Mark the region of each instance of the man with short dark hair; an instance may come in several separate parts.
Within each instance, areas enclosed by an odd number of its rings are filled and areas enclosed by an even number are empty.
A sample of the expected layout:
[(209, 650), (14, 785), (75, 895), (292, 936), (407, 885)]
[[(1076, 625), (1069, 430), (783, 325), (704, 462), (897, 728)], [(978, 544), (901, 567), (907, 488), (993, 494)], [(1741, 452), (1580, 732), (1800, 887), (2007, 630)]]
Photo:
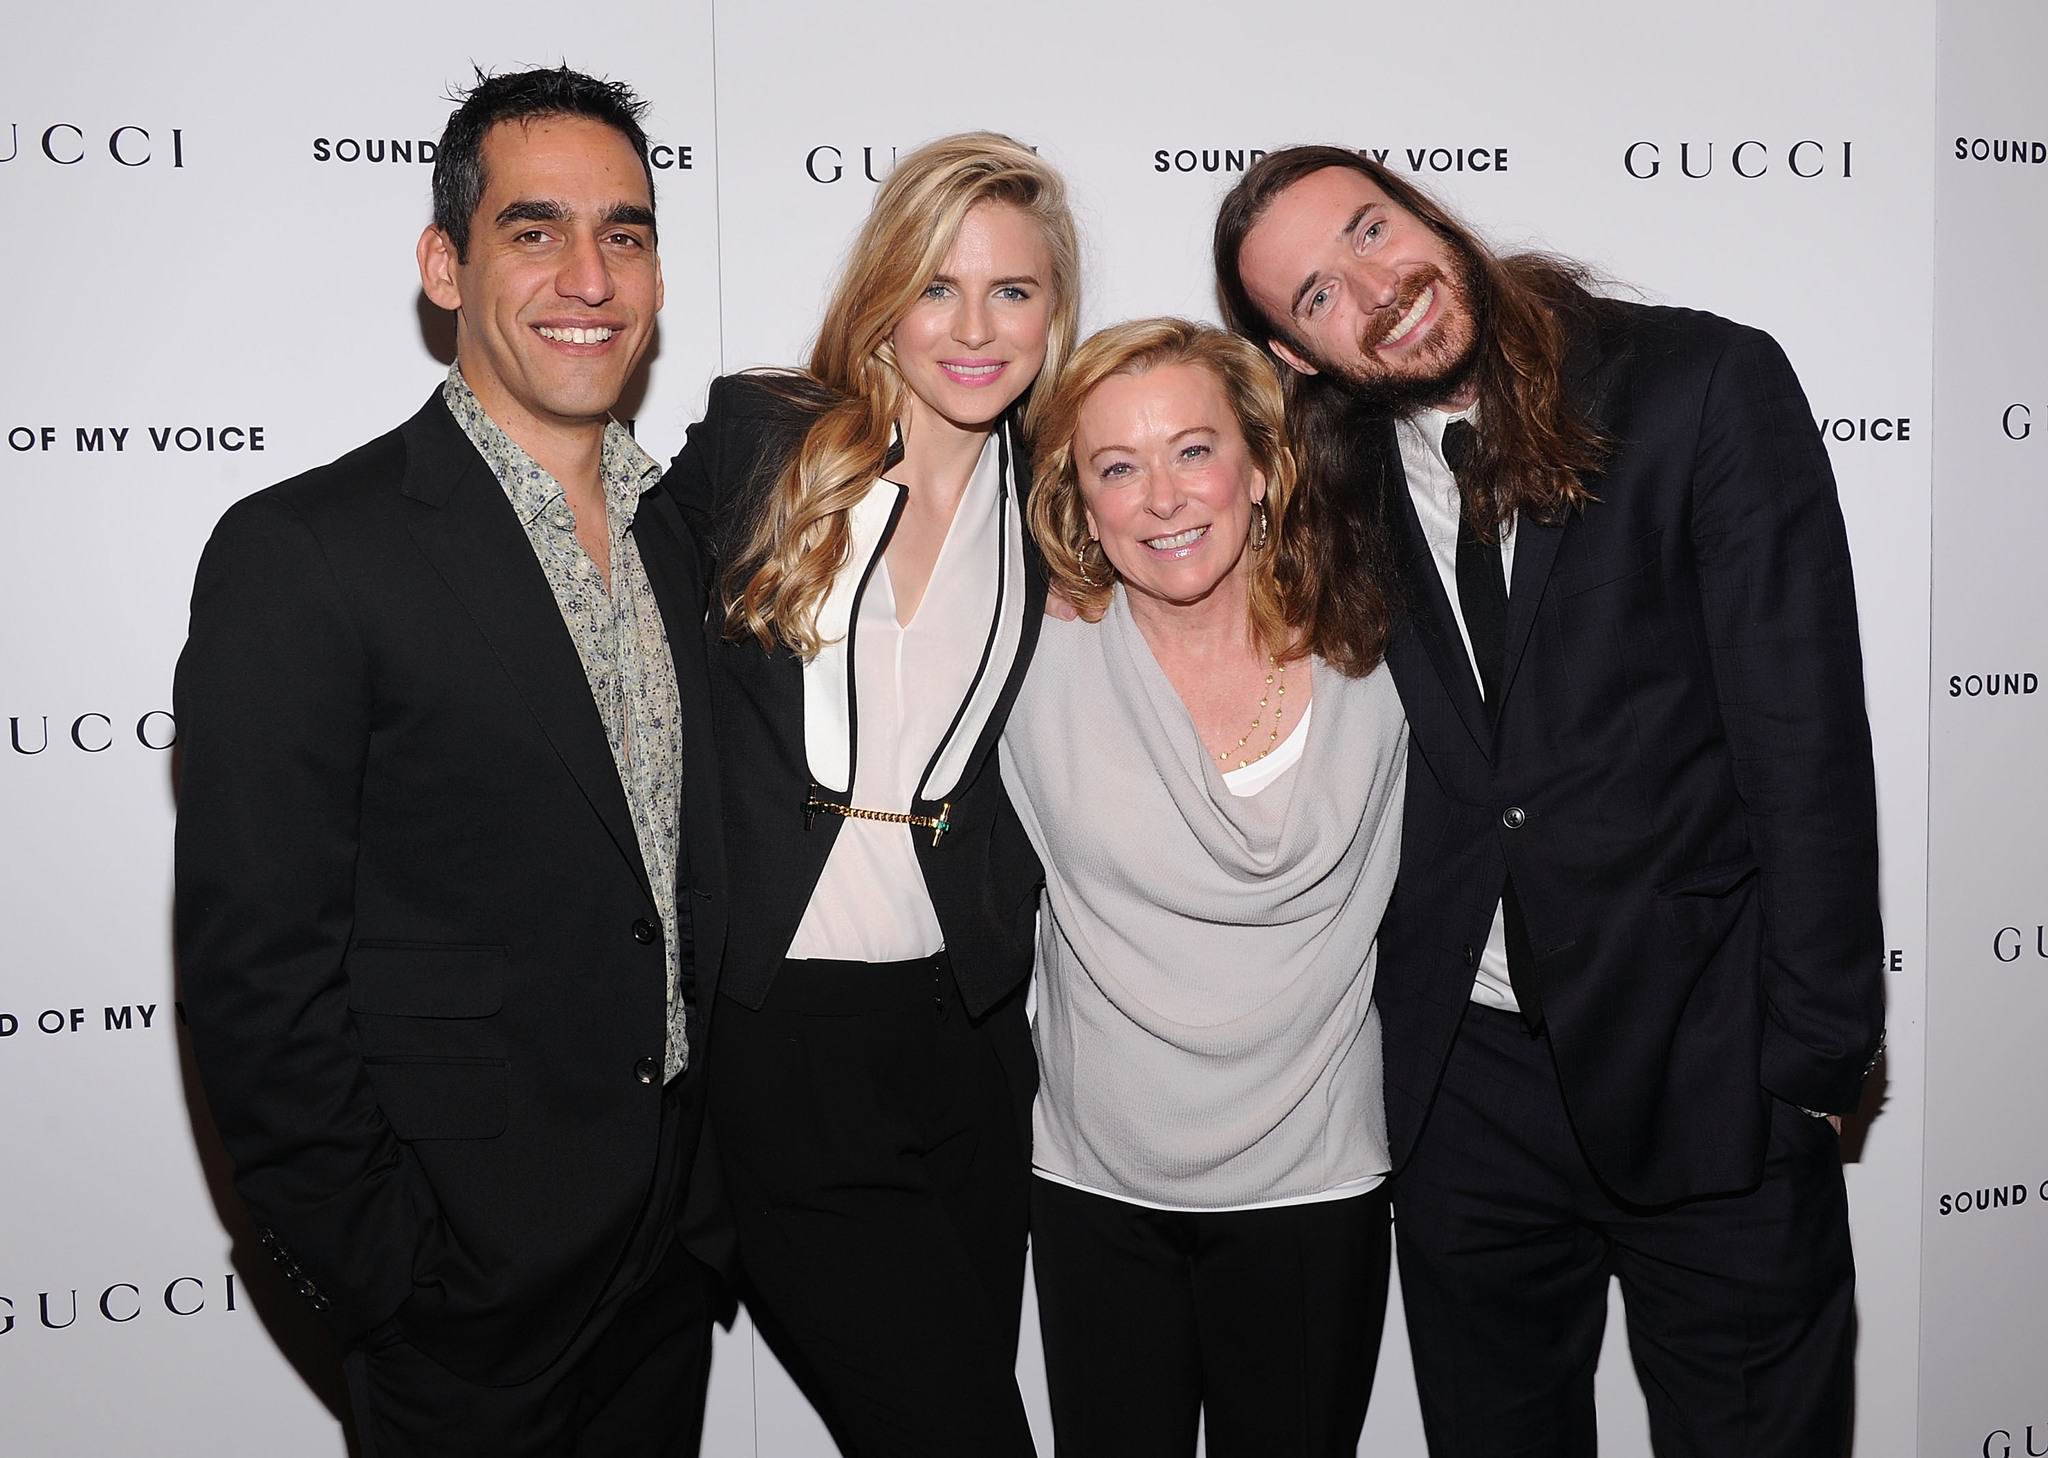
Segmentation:
[(1837, 1134), (1881, 1045), (1882, 1001), (1873, 772), (1848, 545), (1826, 454), (1793, 371), (1769, 336), (1709, 315), (1600, 299), (1568, 261), (1492, 254), (1437, 203), (1388, 170), (1341, 148), (1312, 146), (1268, 155), (1224, 201), (1214, 247), (1225, 315), (1273, 355), (1287, 380), (1305, 515), (1349, 572), (1308, 612), (1373, 623), (1383, 586), (1395, 607), (1389, 662), (1413, 726), (1402, 867), (1378, 949), (1401, 1282), (1426, 1430), (1435, 1458), (1594, 1453), (1594, 1387), (1610, 1268), (1619, 1276), (1659, 1454), (1839, 1456), (1850, 1438), (1854, 1273)]
[(651, 339), (663, 292), (641, 105), (626, 88), (562, 69), (480, 78), (449, 123), (435, 164), (435, 219), (417, 245), (424, 293), (457, 316), (457, 363), (412, 420), (340, 460), (239, 502), (221, 521), (201, 560), (175, 693), (184, 758), (176, 845), (180, 975), (198, 1071), (261, 1243), (339, 1342), (365, 1458), (407, 1455), (678, 1455), (696, 1452), (710, 1352), (709, 1276), (676, 1236), (702, 1127), (701, 1064), (727, 915), (695, 550), (650, 458), (609, 414)]

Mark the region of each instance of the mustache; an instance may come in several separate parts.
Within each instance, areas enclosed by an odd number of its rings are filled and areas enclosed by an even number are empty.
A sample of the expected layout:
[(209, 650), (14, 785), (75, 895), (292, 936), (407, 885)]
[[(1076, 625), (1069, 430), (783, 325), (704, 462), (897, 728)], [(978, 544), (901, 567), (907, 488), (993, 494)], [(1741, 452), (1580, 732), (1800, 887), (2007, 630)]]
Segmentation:
[(1430, 287), (1446, 282), (1445, 271), (1433, 264), (1425, 264), (1405, 280), (1397, 297), (1391, 304), (1377, 311), (1370, 317), (1361, 333), (1360, 351), (1370, 351), (1386, 340), (1405, 317), (1416, 301)]

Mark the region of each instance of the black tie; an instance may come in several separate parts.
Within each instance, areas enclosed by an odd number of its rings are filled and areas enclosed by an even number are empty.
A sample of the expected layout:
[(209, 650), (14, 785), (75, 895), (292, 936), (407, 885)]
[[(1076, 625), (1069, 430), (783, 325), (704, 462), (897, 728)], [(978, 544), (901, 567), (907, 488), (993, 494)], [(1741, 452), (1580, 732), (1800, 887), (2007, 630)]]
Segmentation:
[[(1497, 720), (1497, 702), (1505, 650), (1507, 596), (1500, 543), (1484, 541), (1474, 529), (1461, 498), (1455, 576), (1461, 609), (1490, 722)], [(1470, 423), (1458, 419), (1447, 424), (1443, 438), (1443, 454), (1455, 477), (1460, 473), (1476, 438)]]
[[(1455, 576), (1460, 604), (1490, 724), (1498, 724), (1498, 702), (1504, 658), (1508, 601), (1500, 542), (1487, 543), (1475, 531), (1464, 508), (1461, 492)], [(1532, 1031), (1542, 1026), (1540, 985), (1533, 969), (1533, 951), (1511, 877), (1502, 885), (1501, 906), (1511, 982), (1525, 1023)], [(1443, 455), (1455, 478), (1459, 475), (1477, 436), (1467, 420), (1449, 421), (1443, 436)]]

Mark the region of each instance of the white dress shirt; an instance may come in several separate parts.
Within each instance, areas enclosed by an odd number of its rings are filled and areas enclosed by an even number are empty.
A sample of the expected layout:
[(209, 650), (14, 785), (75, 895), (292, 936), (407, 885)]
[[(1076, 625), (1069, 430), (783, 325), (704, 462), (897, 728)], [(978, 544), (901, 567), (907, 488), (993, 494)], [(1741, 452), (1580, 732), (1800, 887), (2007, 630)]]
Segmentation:
[[(1472, 409), (1452, 413), (1426, 408), (1398, 422), (1397, 431), (1401, 460), (1409, 491), (1473, 669), (1475, 686), (1479, 681), (1456, 581), (1457, 541), (1463, 506), (1455, 476), (1443, 453), (1444, 428), (1453, 420), (1470, 420)], [(1497, 906), (1470, 999), (1487, 1007), (1519, 1012), (1509, 976), (1503, 913)], [(1511, 518), (1501, 537), (1501, 556), (1505, 582), (1511, 589), (1517, 520)]]
[[(885, 558), (875, 561), (855, 614), (851, 657), (855, 689), (853, 779), (849, 803), (867, 809), (906, 813), (976, 681), (997, 611), (1005, 544), (1001, 452), (993, 433), (948, 529), (918, 609), (907, 626), (899, 624), (897, 602)], [(904, 825), (849, 818), (839, 825), (831, 852), (787, 954), (790, 958), (888, 962), (917, 959), (941, 951), (945, 941), (914, 850), (913, 835), (931, 833)]]

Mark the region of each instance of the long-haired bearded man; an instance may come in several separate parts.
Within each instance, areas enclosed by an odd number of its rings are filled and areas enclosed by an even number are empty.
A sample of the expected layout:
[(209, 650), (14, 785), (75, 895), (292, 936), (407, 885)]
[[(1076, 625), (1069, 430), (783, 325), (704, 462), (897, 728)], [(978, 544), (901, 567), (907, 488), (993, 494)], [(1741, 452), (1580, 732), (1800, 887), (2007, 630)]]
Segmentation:
[(1852, 1412), (1853, 1270), (1838, 1136), (1883, 1040), (1874, 774), (1848, 543), (1826, 452), (1790, 363), (1767, 334), (1704, 313), (1600, 298), (1579, 266), (1542, 255), (1497, 256), (1435, 201), (1384, 168), (1334, 146), (1270, 154), (1224, 200), (1214, 243), (1224, 313), (1283, 370), (1302, 482), (1287, 524), (1340, 564), (1293, 611), (1318, 622), (1373, 621), (1383, 593), (1396, 607), (1389, 662), (1413, 727), (1402, 864), (1381, 937), (1379, 978), (1400, 1274), (1431, 1454), (1593, 1454), (1594, 1384), (1610, 1268), (1619, 1275), (1659, 1453), (1820, 1455), (1846, 1452)]

